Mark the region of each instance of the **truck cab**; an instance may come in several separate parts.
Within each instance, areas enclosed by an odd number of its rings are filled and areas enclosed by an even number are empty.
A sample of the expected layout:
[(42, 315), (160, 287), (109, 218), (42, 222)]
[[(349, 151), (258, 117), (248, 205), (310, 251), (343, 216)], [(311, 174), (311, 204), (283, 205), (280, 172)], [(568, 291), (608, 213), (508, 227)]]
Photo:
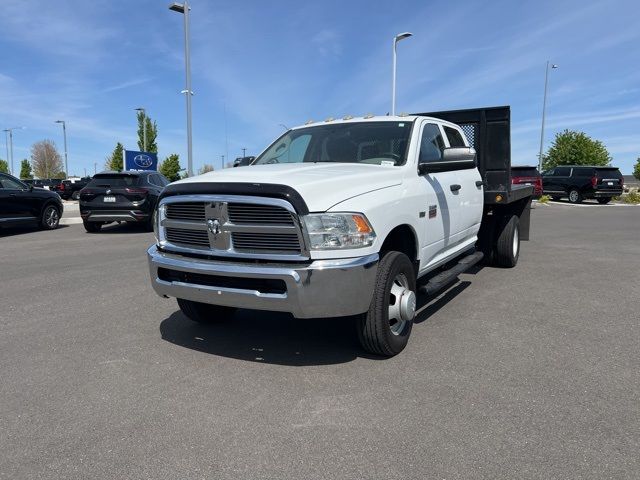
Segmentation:
[(236, 307), (290, 312), (297, 318), (332, 317), (356, 317), (362, 347), (372, 352), (388, 356), (398, 354), (407, 344), (414, 318), (418, 290), (431, 294), (484, 257), (494, 256), (502, 266), (514, 266), (518, 259), (520, 237), (519, 218), (524, 217), (528, 234), (527, 202), (532, 194), (530, 188), (514, 196), (510, 180), (487, 203), (486, 176), (494, 175), (490, 168), (478, 168), (478, 155), (461, 125), (437, 115), (420, 115), (349, 118), (307, 124), (287, 131), (253, 161), (251, 168), (212, 172), (173, 183), (162, 192), (155, 225), (157, 241), (147, 250), (152, 284), (158, 295), (177, 298), (180, 308), (190, 319), (205, 323), (228, 318)]

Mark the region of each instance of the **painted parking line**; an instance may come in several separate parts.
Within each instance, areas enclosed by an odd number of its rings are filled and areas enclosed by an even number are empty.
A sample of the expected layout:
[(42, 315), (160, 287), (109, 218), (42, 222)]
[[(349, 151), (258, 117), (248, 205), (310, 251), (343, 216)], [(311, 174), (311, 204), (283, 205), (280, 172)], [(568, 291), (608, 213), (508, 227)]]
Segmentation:
[[(588, 203), (574, 204), (565, 202), (550, 200), (546, 203), (549, 205), (556, 205), (572, 207), (581, 207), (585, 208), (598, 207), (598, 208), (605, 207), (627, 207), (640, 206), (640, 204), (615, 203), (602, 204), (596, 203)], [(539, 201), (538, 204), (543, 205), (539, 203)]]
[(67, 225), (78, 224), (82, 223), (82, 218), (78, 217), (66, 217), (68, 218), (63, 217), (60, 221), (59, 223), (62, 225)]

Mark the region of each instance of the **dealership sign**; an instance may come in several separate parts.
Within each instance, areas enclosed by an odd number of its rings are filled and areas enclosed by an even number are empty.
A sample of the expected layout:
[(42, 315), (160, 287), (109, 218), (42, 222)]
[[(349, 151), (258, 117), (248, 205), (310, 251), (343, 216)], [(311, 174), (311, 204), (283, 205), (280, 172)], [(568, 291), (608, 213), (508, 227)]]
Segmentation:
[(157, 171), (158, 164), (157, 153), (133, 151), (125, 151), (125, 161), (124, 170), (148, 170)]

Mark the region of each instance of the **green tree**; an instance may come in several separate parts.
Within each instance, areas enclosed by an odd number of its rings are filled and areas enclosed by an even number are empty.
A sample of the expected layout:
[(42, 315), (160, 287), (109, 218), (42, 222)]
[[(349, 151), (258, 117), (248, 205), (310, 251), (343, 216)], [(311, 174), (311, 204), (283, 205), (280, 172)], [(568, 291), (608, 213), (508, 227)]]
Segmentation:
[(118, 142), (111, 155), (106, 158), (105, 167), (107, 170), (118, 171), (122, 171), (124, 163), (124, 148), (122, 144)]
[(5, 173), (9, 173), (9, 166), (7, 161), (2, 159), (0, 159), (0, 172)]
[(179, 162), (179, 154), (171, 154), (162, 162), (159, 168), (159, 172), (172, 182), (180, 179), (179, 173), (181, 169)]
[(640, 180), (640, 156), (637, 160), (637, 161), (634, 168), (633, 174), (636, 179)]
[[(151, 120), (150, 117), (141, 111), (137, 112), (138, 128), (137, 132), (138, 136), (138, 147), (140, 151), (144, 151), (154, 153), (158, 152), (156, 141), (157, 135), (157, 126), (156, 122)], [(146, 149), (145, 151), (144, 138), (144, 130), (146, 130)]]
[(543, 157), (543, 170), (548, 170), (560, 165), (585, 165), (608, 166), (612, 159), (603, 143), (597, 140), (593, 140), (589, 136), (582, 132), (566, 130), (557, 134), (552, 145)]
[(31, 165), (28, 159), (23, 159), (21, 162), (20, 178), (23, 179), (32, 179), (33, 175)]

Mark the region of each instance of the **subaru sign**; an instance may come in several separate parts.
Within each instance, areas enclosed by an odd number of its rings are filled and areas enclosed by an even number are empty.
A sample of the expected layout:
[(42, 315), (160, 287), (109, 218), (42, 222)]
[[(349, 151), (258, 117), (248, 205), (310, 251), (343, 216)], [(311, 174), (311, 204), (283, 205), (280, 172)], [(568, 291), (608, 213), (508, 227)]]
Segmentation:
[(149, 152), (129, 151), (125, 151), (125, 170), (148, 170), (157, 171), (158, 163), (157, 154)]

